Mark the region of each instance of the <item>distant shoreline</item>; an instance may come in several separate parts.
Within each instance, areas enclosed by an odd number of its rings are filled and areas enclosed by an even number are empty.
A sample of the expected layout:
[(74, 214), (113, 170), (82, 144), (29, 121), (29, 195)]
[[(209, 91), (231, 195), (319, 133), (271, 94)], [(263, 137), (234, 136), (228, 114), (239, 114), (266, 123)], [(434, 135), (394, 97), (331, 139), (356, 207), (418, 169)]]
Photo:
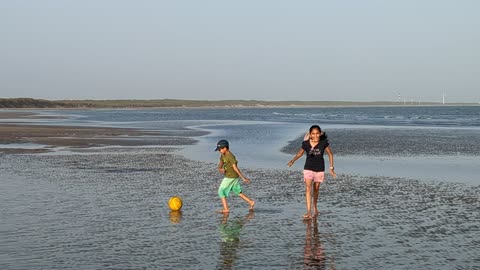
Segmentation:
[(130, 109), (143, 108), (147, 109), (164, 108), (280, 108), (313, 107), (400, 107), (423, 106), (480, 106), (478, 103), (449, 103), (445, 104), (433, 102), (410, 103), (381, 101), (369, 102), (337, 101), (271, 101), (249, 100), (191, 100), (169, 99), (143, 100), (50, 100), (26, 98), (18, 98), (0, 99), (0, 109), (103, 109), (107, 108), (116, 109)]
[[(16, 110), (9, 111), (0, 111), (0, 154), (24, 154), (45, 153), (55, 151), (55, 149), (67, 148), (71, 151), (79, 151), (86, 148), (112, 146), (120, 147), (157, 146), (188, 145), (194, 143), (194, 139), (177, 136), (164, 136), (161, 132), (157, 131), (127, 128), (98, 127), (92, 126), (56, 125), (51, 123), (43, 123), (34, 121), (39, 119), (51, 119), (62, 118), (62, 116), (39, 115), (34, 112), (28, 112)], [(33, 121), (24, 122), (25, 118)], [(7, 122), (1, 122), (5, 119), (11, 120)], [(31, 145), (25, 149), (24, 145)]]

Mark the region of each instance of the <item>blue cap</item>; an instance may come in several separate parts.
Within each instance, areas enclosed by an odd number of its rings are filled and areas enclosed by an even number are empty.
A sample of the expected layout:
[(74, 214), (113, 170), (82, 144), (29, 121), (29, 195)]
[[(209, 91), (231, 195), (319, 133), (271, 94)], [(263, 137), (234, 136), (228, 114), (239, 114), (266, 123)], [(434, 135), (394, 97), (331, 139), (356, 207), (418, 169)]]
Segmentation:
[(215, 151), (219, 151), (220, 149), (224, 147), (228, 147), (229, 146), (229, 142), (226, 140), (220, 140), (217, 144), (216, 149), (215, 147)]

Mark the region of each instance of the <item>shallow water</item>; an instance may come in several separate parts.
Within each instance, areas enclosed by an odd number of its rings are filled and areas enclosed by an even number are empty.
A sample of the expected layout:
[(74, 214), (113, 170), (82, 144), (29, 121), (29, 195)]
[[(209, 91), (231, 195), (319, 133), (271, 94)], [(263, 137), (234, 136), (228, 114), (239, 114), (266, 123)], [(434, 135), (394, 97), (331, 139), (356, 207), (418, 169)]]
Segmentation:
[[(142, 149), (122, 149), (85, 150), (81, 153), (29, 155), (0, 155), (1, 178), (0, 267), (4, 269), (225, 269), (233, 268), (276, 269), (332, 268), (341, 269), (361, 268), (376, 269), (473, 269), (480, 265), (480, 187), (462, 184), (426, 182), (415, 180), (341, 175), (335, 180), (330, 179), (322, 186), (320, 204), (321, 215), (313, 222), (304, 222), (301, 218), (304, 211), (303, 187), (300, 172), (296, 170), (243, 170), (252, 180), (252, 184), (243, 186), (246, 194), (258, 201), (254, 213), (248, 212), (248, 205), (237, 197), (229, 199), (233, 210), (227, 218), (214, 212), (222, 206), (215, 193), (221, 177), (215, 172), (215, 164), (187, 160), (175, 154), (175, 150), (166, 148)], [(168, 198), (174, 195), (182, 196), (184, 204), (181, 213), (171, 212), (167, 206)]]
[[(72, 149), (60, 148), (51, 153), (15, 155), (0, 154), (0, 269), (449, 269), (478, 269), (480, 265), (480, 165), (478, 152), (480, 143), (478, 108), (393, 108), (248, 109), (68, 111), (74, 118), (23, 121), (62, 125), (131, 127), (161, 131), (162, 138), (137, 138), (152, 141), (150, 146)], [(306, 222), (301, 218), (304, 212), (304, 190), (301, 172), (303, 160), (299, 160), (292, 169), (285, 164), (297, 150), (302, 135), (312, 122), (320, 122), (329, 135), (335, 154), (339, 177), (322, 184), (319, 205), (321, 213), (316, 220)], [(214, 212), (222, 207), (216, 192), (222, 177), (215, 171), (218, 153), (212, 150), (219, 138), (228, 138), (244, 172), (253, 182), (243, 186), (245, 193), (257, 201), (255, 212), (249, 213), (247, 204), (237, 197), (228, 199), (233, 211), (227, 216)], [(168, 198), (177, 195), (183, 198), (184, 206), (181, 212), (171, 212), (167, 206)], [(52, 114), (65, 114), (65, 111), (46, 111)]]

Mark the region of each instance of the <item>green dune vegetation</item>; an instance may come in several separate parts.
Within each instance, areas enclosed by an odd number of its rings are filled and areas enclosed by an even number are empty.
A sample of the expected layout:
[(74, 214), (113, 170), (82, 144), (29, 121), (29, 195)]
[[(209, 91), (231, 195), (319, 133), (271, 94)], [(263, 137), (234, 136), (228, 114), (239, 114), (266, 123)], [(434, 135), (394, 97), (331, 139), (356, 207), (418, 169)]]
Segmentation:
[[(377, 101), (373, 102), (330, 101), (271, 101), (249, 100), (192, 100), (170, 99), (134, 100), (51, 100), (27, 98), (0, 98), (0, 108), (158, 108), (205, 107), (286, 107), (325, 106), (394, 106), (433, 105), (441, 105), (441, 103), (429, 102), (409, 102), (405, 103), (401, 102)], [(479, 105), (473, 103), (469, 104), (465, 103), (450, 103), (447, 105)]]

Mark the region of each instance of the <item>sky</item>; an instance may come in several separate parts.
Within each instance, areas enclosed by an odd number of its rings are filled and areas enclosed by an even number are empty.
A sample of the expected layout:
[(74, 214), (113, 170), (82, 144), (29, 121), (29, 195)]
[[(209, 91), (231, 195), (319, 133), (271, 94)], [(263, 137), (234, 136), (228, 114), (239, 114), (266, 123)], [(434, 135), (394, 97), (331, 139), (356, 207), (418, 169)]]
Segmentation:
[(480, 102), (480, 0), (403, 0), (285, 1), (281, 0), (241, 1), (209, 0), (195, 1), (54, 0), (8, 1), (0, 1), (0, 98), (26, 97), (48, 99), (176, 99), (217, 100), (234, 99), (275, 101), (282, 100), (323, 101), (441, 101), (444, 94), (447, 102)]

